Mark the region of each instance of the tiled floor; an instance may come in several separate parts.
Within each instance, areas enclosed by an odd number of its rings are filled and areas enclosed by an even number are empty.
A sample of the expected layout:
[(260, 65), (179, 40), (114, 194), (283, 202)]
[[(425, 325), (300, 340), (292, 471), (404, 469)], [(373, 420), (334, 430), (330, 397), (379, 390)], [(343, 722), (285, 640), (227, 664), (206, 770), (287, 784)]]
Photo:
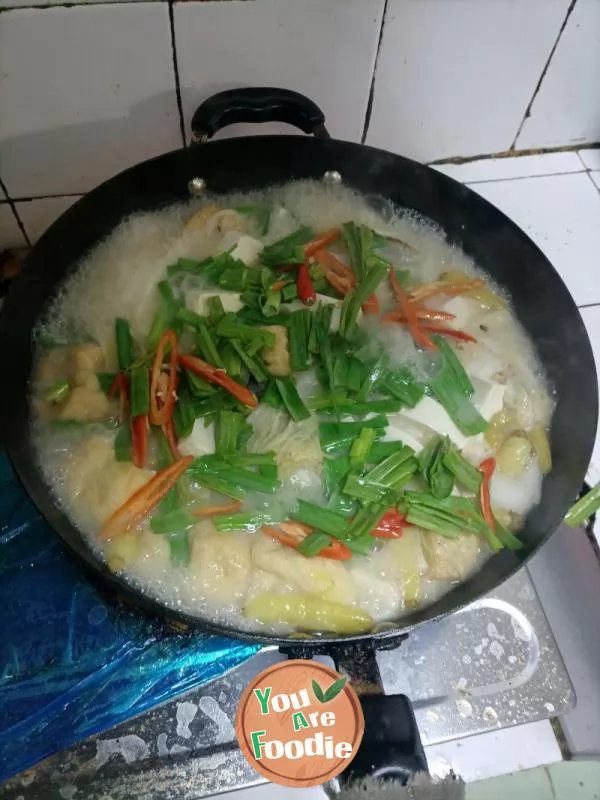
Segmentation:
[[(600, 241), (600, 149), (499, 159), (486, 159), (461, 165), (445, 165), (436, 168), (451, 177), (468, 185), (508, 215), (528, 233), (557, 269), (579, 306), (593, 346), (597, 366), (600, 373), (600, 276), (599, 271)], [(597, 437), (588, 479), (594, 482), (600, 481), (600, 432)]]

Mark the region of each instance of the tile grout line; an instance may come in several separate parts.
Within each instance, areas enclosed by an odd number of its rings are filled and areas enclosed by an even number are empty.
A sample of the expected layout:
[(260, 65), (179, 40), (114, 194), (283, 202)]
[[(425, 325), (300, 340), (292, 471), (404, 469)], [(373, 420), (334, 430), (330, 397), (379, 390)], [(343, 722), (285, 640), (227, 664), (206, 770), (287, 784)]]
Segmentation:
[[(539, 178), (554, 177), (559, 177), (565, 175), (577, 175), (584, 174), (586, 170), (580, 169), (561, 172), (534, 174), (536, 175), (523, 175), (501, 178), (489, 178), (474, 180), (468, 180), (464, 181), (465, 185), (477, 185), (485, 183), (491, 183), (506, 182), (522, 180), (531, 180)], [(453, 174), (448, 174), (444, 172), (442, 173), (448, 177), (454, 178)]]
[(462, 165), (479, 161), (509, 159), (552, 154), (577, 152), (581, 150), (600, 149), (600, 141), (579, 143), (575, 145), (563, 145), (539, 148), (526, 148), (519, 150), (514, 150), (498, 151), (491, 153), (482, 153), (471, 156), (452, 156), (425, 162), (426, 166), (453, 165)]
[(168, 0), (168, 9), (171, 43), (176, 99), (179, 117), (180, 128), (180, 132), (182, 139), (182, 146), (185, 147), (187, 146), (185, 131), (185, 126), (181, 93), (179, 75), (179, 70), (177, 54), (176, 40), (174, 16), (174, 0)]
[(519, 137), (526, 121), (531, 115), (532, 107), (538, 95), (551, 63), (558, 46), (560, 40), (576, 4), (577, 0), (571, 0), (564, 19), (553, 46), (550, 51), (549, 55), (534, 90), (531, 98), (509, 150), (514, 150)]
[(365, 144), (368, 133), (374, 101), (375, 83), (378, 64), (382, 43), (388, 7), (388, 0), (384, 0), (381, 23), (377, 45), (373, 66), (373, 70), (365, 114), (363, 129), (360, 141), (361, 144)]
[(600, 302), (594, 302), (596, 303), (582, 304), (577, 306), (578, 309), (583, 309), (592, 308), (600, 306)]
[(4, 193), (8, 206), (9, 206), (28, 247), (32, 248), (32, 245), (24, 225), (17, 211), (15, 203), (10, 196), (6, 186), (0, 177), (0, 191)]

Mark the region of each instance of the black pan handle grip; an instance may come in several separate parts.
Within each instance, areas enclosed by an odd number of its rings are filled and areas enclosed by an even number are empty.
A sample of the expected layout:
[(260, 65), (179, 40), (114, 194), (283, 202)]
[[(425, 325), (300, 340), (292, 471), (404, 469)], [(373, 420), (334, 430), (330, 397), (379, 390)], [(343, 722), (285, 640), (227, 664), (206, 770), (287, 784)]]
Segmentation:
[(350, 765), (337, 779), (341, 786), (366, 777), (376, 777), (406, 785), (415, 773), (429, 771), (413, 709), (409, 699), (404, 695), (385, 695), (377, 663), (375, 649), (368, 643), (348, 645), (325, 645), (321, 648), (304, 647), (300, 643), (279, 649), (290, 658), (309, 659), (318, 654), (327, 655), (332, 658), (338, 671), (347, 676), (359, 695), (365, 720), (365, 728), (362, 742)]
[(191, 127), (194, 141), (205, 142), (225, 126), (237, 123), (285, 122), (299, 128), (306, 133), (327, 138), (329, 135), (325, 127), (325, 117), (322, 111), (312, 100), (297, 92), (285, 89), (261, 87), (252, 87), (224, 91), (210, 97), (201, 104), (193, 115)]

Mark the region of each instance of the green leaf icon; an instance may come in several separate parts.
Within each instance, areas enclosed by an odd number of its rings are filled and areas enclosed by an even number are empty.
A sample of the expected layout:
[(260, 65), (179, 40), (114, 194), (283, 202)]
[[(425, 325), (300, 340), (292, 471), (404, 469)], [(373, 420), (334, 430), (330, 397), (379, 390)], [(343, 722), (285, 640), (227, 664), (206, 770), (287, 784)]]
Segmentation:
[(324, 693), (322, 689), (315, 679), (312, 682), (312, 686), (313, 692), (318, 701), (324, 704), (334, 699), (342, 690), (346, 683), (347, 679), (346, 677), (342, 677), (329, 686)]
[(324, 702), (328, 702), (334, 699), (343, 689), (346, 683), (347, 679), (346, 677), (342, 677), (334, 682), (325, 692), (324, 697)]
[(316, 698), (322, 703), (326, 702), (324, 694), (320, 686), (317, 681), (313, 679), (312, 682), (312, 688)]

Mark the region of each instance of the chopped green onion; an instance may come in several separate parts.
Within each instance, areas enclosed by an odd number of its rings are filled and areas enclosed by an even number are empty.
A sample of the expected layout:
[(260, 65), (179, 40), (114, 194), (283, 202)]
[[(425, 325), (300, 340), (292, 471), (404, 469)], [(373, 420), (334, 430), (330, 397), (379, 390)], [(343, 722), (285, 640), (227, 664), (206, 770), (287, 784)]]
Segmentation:
[(290, 363), (293, 372), (300, 371), (308, 368), (310, 364), (309, 349), (309, 340), (311, 329), (311, 322), (312, 314), (309, 309), (303, 309), (290, 314), (289, 339)]
[(567, 525), (571, 527), (576, 527), (580, 525), (589, 517), (596, 513), (600, 507), (600, 484), (598, 484), (575, 503), (567, 513), (564, 520)]
[(296, 231), (270, 245), (266, 246), (262, 251), (260, 255), (261, 262), (267, 266), (275, 267), (284, 264), (301, 264), (304, 260), (304, 245), (308, 243), (313, 237), (313, 231), (309, 228), (303, 226)]
[(259, 341), (262, 346), (272, 348), (275, 344), (275, 335), (271, 332), (249, 325), (237, 321), (234, 315), (226, 314), (220, 321), (216, 327), (216, 331), (217, 335), (233, 339), (238, 339), (244, 342), (254, 342)]
[(325, 548), (331, 544), (332, 537), (324, 533), (316, 532), (307, 535), (300, 543), (297, 549), (298, 551), (307, 557), (315, 557)]
[(337, 538), (343, 538), (348, 530), (348, 521), (345, 517), (338, 513), (321, 507), (303, 500), (299, 500), (297, 511), (290, 513), (292, 518), (320, 531), (327, 533)]
[(265, 512), (237, 512), (235, 513), (217, 515), (212, 518), (212, 523), (215, 529), (220, 532), (226, 532), (238, 530), (244, 530), (249, 532), (253, 532), (265, 525), (283, 522), (286, 516), (282, 515), (275, 515)]
[(215, 450), (218, 455), (223, 455), (235, 452), (239, 433), (244, 422), (244, 417), (239, 413), (227, 410), (217, 412), (215, 431)]
[(423, 397), (425, 390), (425, 386), (414, 379), (410, 371), (406, 368), (402, 368), (387, 373), (383, 380), (383, 390), (402, 402), (406, 406), (414, 408)]
[(228, 480), (228, 476), (223, 476), (216, 474), (211, 474), (201, 470), (195, 470), (192, 465), (188, 471), (193, 479), (203, 487), (236, 500), (244, 500), (248, 493), (246, 489), (239, 486)]
[(274, 379), (269, 382), (265, 391), (261, 399), (261, 402), (274, 408), (279, 409), (284, 408), (284, 404), (275, 380)]
[(47, 402), (54, 404), (59, 403), (66, 399), (69, 395), (71, 390), (70, 384), (67, 379), (61, 379), (54, 383), (45, 393), (45, 398)]
[(184, 323), (197, 330), (202, 326), (206, 326), (206, 318), (187, 308), (182, 306), (176, 313), (176, 319)]
[(274, 381), (282, 399), (284, 405), (292, 419), (297, 422), (311, 417), (310, 411), (299, 396), (294, 380), (290, 377), (284, 378), (275, 378)]
[(504, 547), (510, 550), (516, 550), (523, 549), (524, 545), (516, 536), (506, 529), (496, 520), (496, 529), (495, 533), (498, 539)]
[(223, 362), (220, 356), (214, 339), (211, 333), (205, 324), (199, 324), (197, 329), (196, 338), (196, 344), (204, 359), (209, 363), (216, 367), (223, 368)]
[(187, 532), (176, 535), (171, 535), (168, 540), (170, 549), (170, 555), (171, 561), (175, 566), (179, 565), (186, 566), (189, 564), (191, 556), (189, 541)]
[(449, 437), (434, 437), (419, 455), (418, 461), (421, 474), (429, 486), (433, 496), (438, 499), (446, 498), (451, 494), (454, 487), (454, 474), (445, 466), (444, 457), (451, 445)]
[(232, 339), (228, 342), (235, 351), (248, 371), (258, 383), (262, 383), (266, 381), (268, 377), (266, 369), (258, 358), (250, 356), (244, 349), (239, 341)]
[(225, 310), (221, 299), (217, 294), (208, 298), (206, 302), (208, 318), (211, 325), (215, 325), (225, 316)]
[(153, 515), (150, 521), (150, 526), (154, 533), (159, 534), (170, 534), (184, 531), (194, 526), (199, 521), (188, 512), (182, 509), (177, 509), (166, 513), (162, 513)]
[(132, 462), (132, 440), (130, 427), (128, 423), (123, 423), (118, 428), (115, 436), (114, 445), (115, 458), (117, 462)]
[(457, 482), (466, 490), (475, 494), (479, 491), (482, 479), (482, 473), (461, 454), (458, 449), (450, 445), (446, 450), (443, 456), (443, 462), (447, 469), (454, 475)]
[(136, 367), (131, 370), (130, 383), (130, 412), (132, 417), (148, 414), (150, 405), (149, 388), (149, 371), (147, 367)]
[(214, 395), (218, 390), (214, 385), (208, 382), (191, 372), (185, 372), (192, 393), (200, 397), (205, 397)]
[(156, 285), (160, 296), (159, 304), (148, 335), (148, 343), (151, 349), (156, 348), (163, 334), (173, 325), (181, 303), (175, 298), (172, 287), (168, 281), (161, 281)]
[(353, 443), (350, 450), (350, 466), (354, 469), (360, 469), (367, 462), (370, 451), (375, 441), (376, 436), (374, 428), (363, 428)]
[(97, 372), (96, 375), (100, 387), (104, 394), (108, 395), (112, 386), (116, 373), (102, 372)]
[(324, 452), (328, 453), (332, 453), (351, 445), (352, 442), (364, 427), (374, 428), (379, 430), (379, 435), (383, 435), (383, 429), (387, 426), (388, 422), (385, 416), (380, 415), (370, 419), (356, 422), (322, 423), (319, 426), (319, 433), (321, 446)]
[(191, 435), (196, 417), (194, 406), (189, 390), (183, 385), (178, 391), (178, 396), (173, 415), (174, 429), (178, 440), (185, 438)]
[(360, 510), (355, 516), (348, 534), (349, 539), (360, 539), (369, 535), (372, 530), (376, 527), (387, 510), (387, 506), (375, 503)]
[(130, 367), (134, 360), (133, 347), (133, 340), (129, 323), (128, 321), (122, 318), (115, 319), (115, 329), (117, 349), (117, 358), (119, 370), (123, 371)]

